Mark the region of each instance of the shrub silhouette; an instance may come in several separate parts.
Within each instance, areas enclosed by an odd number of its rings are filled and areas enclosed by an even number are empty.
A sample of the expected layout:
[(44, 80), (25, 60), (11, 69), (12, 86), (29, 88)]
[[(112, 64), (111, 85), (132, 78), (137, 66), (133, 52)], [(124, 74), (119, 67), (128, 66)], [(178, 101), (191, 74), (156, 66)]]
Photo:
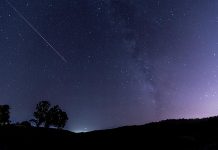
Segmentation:
[(0, 125), (6, 125), (10, 123), (9, 118), (10, 120), (10, 113), (9, 109), (10, 109), (9, 105), (0, 105)]
[(11, 124), (11, 126), (15, 126), (28, 128), (32, 127), (31, 122), (27, 121), (21, 121), (23, 122), (18, 122)]
[(32, 127), (30, 122), (28, 121), (24, 121), (19, 124), (22, 126), (28, 128)]

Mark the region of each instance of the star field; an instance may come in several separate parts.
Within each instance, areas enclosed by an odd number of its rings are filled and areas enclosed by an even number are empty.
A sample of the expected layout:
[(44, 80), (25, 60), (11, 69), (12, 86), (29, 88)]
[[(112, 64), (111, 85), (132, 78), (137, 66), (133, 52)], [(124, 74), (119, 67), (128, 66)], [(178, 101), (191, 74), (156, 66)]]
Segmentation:
[(68, 62), (63, 62), (58, 55), (54, 53), (46, 42), (36, 34), (26, 22), (22, 20), (16, 12), (8, 5), (6, 1), (2, 0), (0, 5), (0, 102), (11, 105), (11, 121), (18, 121), (31, 119), (35, 104), (43, 98), (54, 104), (58, 104), (69, 114), (69, 121), (66, 128), (73, 131), (86, 131), (116, 127), (126, 125), (142, 124), (153, 121), (170, 118), (182, 118), (205, 117), (217, 115), (218, 111), (218, 22), (218, 2), (214, 0), (207, 1), (199, 0), (94, 0), (61, 0), (16, 0), (9, 0), (12, 5), (49, 41)]

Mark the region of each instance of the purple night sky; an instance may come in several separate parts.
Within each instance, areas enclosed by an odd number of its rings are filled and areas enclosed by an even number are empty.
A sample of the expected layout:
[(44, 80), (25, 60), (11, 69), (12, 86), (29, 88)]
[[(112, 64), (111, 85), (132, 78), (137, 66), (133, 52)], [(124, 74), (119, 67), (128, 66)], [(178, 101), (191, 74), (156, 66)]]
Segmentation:
[[(0, 0), (0, 103), (11, 105), (11, 118), (12, 122), (31, 119), (36, 103), (43, 99), (49, 100), (53, 104), (58, 104), (68, 113), (69, 119), (66, 129), (73, 131), (87, 131), (110, 128), (126, 125), (142, 124), (169, 118), (198, 118), (218, 115), (218, 0), (212, 0), (81, 0), (8, 0), (19, 12), (15, 11), (5, 0)], [(31, 24), (54, 48), (53, 49), (32, 29)], [(20, 12), (31, 25), (30, 25), (20, 17)], [(54, 49), (65, 58), (67, 63), (56, 53)]]

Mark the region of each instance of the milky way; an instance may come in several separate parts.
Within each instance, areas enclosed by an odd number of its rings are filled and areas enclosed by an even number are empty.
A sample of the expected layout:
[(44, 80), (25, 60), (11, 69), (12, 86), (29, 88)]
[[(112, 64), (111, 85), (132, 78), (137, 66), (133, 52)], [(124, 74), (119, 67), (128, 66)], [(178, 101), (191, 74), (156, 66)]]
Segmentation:
[(11, 118), (13, 122), (31, 119), (35, 104), (42, 99), (48, 100), (53, 104), (59, 104), (68, 114), (70, 119), (66, 128), (73, 131), (86, 131), (116, 127), (126, 125), (142, 124), (169, 118), (196, 118), (212, 116), (218, 114), (218, 38), (218, 2), (214, 0), (205, 1), (201, 0), (98, 0), (24, 0), (20, 1), (10, 0), (11, 4), (41, 33), (45, 36), (48, 41), (67, 59), (67, 63), (63, 63), (41, 40), (33, 31), (8, 5), (5, 1), (0, 1), (0, 102), (9, 104), (11, 108)]

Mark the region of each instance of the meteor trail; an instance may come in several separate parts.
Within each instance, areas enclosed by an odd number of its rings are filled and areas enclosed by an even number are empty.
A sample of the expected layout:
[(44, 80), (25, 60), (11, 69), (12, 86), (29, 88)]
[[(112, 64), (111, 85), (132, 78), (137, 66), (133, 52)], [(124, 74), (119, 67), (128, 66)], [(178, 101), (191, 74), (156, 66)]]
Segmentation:
[(67, 61), (64, 56), (61, 55), (59, 51), (58, 53), (58, 50), (53, 47), (53, 45), (51, 45), (45, 37), (43, 37), (41, 33), (27, 20), (22, 14), (23, 13), (21, 13), (7, 0), (5, 0), (9, 6), (13, 9), (22, 20), (29, 25), (34, 32), (43, 39), (46, 44), (61, 58), (62, 62), (63, 60), (66, 64), (67, 62)]

